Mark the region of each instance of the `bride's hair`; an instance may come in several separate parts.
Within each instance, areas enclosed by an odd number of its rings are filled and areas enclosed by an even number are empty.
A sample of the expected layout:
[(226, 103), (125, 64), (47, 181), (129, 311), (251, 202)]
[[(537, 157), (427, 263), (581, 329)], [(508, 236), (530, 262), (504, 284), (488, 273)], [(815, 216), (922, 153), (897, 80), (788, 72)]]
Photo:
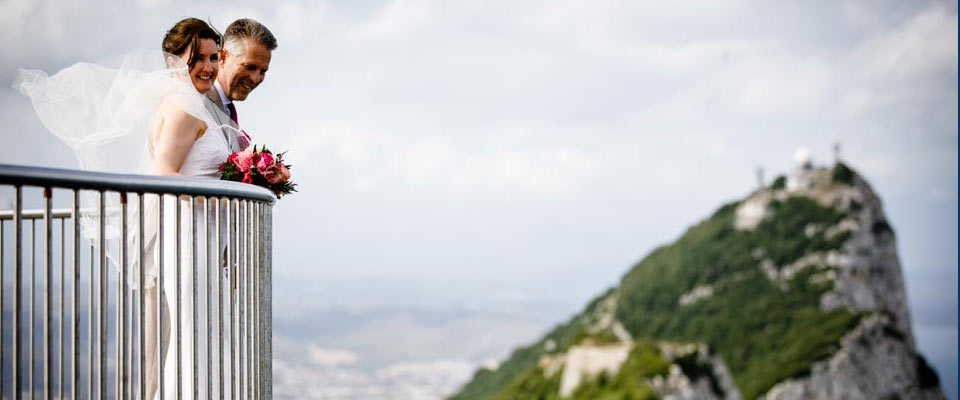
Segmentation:
[(213, 39), (219, 48), (221, 44), (221, 35), (217, 31), (204, 21), (196, 18), (186, 18), (175, 24), (171, 29), (166, 32), (162, 44), (162, 50), (167, 53), (178, 55), (183, 54), (188, 48), (191, 55), (191, 59), (187, 61), (188, 66), (192, 68), (195, 62), (196, 56), (198, 52), (201, 39)]

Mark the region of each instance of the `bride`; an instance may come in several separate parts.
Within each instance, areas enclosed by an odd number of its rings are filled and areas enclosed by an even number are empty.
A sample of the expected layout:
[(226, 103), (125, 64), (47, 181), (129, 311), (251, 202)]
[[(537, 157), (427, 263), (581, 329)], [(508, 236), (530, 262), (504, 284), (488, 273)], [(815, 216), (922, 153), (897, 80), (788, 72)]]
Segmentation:
[[(41, 121), (52, 133), (74, 149), (82, 169), (126, 173), (133, 172), (167, 176), (219, 179), (218, 167), (238, 146), (237, 131), (232, 125), (217, 124), (230, 119), (203, 94), (212, 88), (217, 76), (221, 36), (203, 20), (188, 18), (176, 23), (166, 34), (162, 43), (162, 64), (156, 52), (128, 55), (119, 70), (79, 62), (49, 77), (39, 71), (22, 70), (14, 86), (30, 97)], [(192, 354), (194, 327), (192, 316), (193, 298), (189, 295), (193, 282), (190, 241), (181, 246), (181, 270), (176, 269), (175, 227), (177, 223), (175, 205), (180, 200), (182, 210), (191, 211), (189, 198), (176, 199), (170, 196), (164, 200), (163, 266), (159, 267), (157, 198), (148, 196), (145, 206), (145, 252), (150, 255), (143, 260), (145, 307), (144, 311), (146, 364), (144, 368), (147, 399), (172, 396), (178, 391), (176, 350), (179, 343), (181, 398), (192, 399), (194, 356), (204, 361), (206, 353)], [(82, 216), (85, 236), (96, 237), (98, 227), (86, 216)], [(191, 233), (191, 218), (185, 216), (179, 223), (180, 233)], [(206, 365), (198, 362), (198, 382), (205, 387)], [(139, 269), (137, 255), (130, 254), (133, 272)], [(204, 315), (206, 305), (201, 296), (197, 314)], [(157, 325), (158, 303), (162, 317), (162, 333)], [(161, 268), (163, 277), (162, 292), (156, 289)], [(206, 271), (206, 261), (198, 259), (198, 271)], [(160, 364), (163, 368), (163, 388), (158, 383)], [(104, 235), (117, 241), (116, 228)], [(207, 205), (198, 198), (197, 207), (202, 210)], [(176, 279), (180, 279), (181, 292), (178, 297)], [(137, 238), (127, 238), (138, 249)], [(205, 249), (197, 248), (197, 254), (205, 254)], [(198, 246), (203, 246), (206, 240), (198, 240)], [(182, 317), (171, 319), (171, 313)], [(139, 285), (131, 280), (131, 288)], [(210, 274), (198, 273), (201, 278)]]
[[(187, 64), (186, 76), (196, 90), (186, 97), (181, 93), (170, 94), (158, 106), (149, 138), (149, 146), (151, 157), (150, 174), (218, 179), (220, 175), (218, 167), (230, 154), (236, 140), (235, 132), (225, 127), (216, 125), (216, 120), (224, 120), (224, 116), (216, 116), (217, 109), (203, 94), (212, 89), (218, 73), (218, 60), (221, 42), (220, 35), (203, 21), (189, 17), (177, 23), (167, 32), (162, 45), (164, 53), (176, 55), (178, 59), (168, 56), (168, 65), (173, 67), (182, 62)], [(192, 354), (194, 326), (191, 313), (194, 299), (181, 291), (178, 299), (174, 276), (180, 279), (181, 288), (191, 288), (193, 276), (186, 267), (178, 271), (172, 261), (176, 258), (175, 237), (165, 232), (166, 243), (171, 244), (164, 248), (163, 274), (168, 278), (163, 285), (164, 321), (173, 321), (164, 326), (162, 337), (164, 350), (180, 348), (180, 383), (184, 399), (191, 399), (193, 392), (193, 359), (196, 355)], [(177, 363), (166, 350), (163, 355), (164, 398), (177, 392)], [(177, 224), (174, 203), (167, 201), (164, 206), (165, 215), (164, 226), (172, 227)], [(182, 266), (192, 265), (190, 246), (181, 246)], [(170, 318), (169, 299), (174, 299), (181, 316), (179, 320)], [(191, 218), (184, 218), (180, 223), (180, 232), (191, 232)], [(148, 394), (156, 385), (154, 375), (147, 378)], [(150, 307), (146, 321), (155, 321), (155, 308)], [(179, 200), (183, 210), (190, 210), (189, 200)], [(179, 340), (170, 337), (171, 329), (181, 335)], [(147, 349), (154, 349), (156, 344), (148, 340)], [(147, 304), (155, 304), (156, 298), (149, 298)], [(198, 103), (204, 105), (203, 112), (197, 107)]]

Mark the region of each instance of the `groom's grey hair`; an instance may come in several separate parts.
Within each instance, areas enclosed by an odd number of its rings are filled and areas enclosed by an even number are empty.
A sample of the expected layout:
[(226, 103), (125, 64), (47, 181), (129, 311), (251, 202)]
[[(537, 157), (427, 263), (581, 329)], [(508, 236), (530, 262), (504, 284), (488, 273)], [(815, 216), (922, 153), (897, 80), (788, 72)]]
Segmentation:
[(252, 19), (238, 19), (230, 24), (225, 31), (223, 35), (223, 47), (229, 54), (241, 54), (244, 50), (244, 39), (249, 39), (265, 47), (267, 50), (272, 51), (277, 48), (277, 43), (276, 39), (270, 30), (262, 24)]

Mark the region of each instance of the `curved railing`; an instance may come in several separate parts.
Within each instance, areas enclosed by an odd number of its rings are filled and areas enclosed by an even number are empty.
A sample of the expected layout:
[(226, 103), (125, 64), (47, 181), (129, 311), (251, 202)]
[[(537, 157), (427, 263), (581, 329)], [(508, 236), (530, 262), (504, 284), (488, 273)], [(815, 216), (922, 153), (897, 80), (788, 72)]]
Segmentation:
[[(0, 165), (0, 340), (0, 394), (4, 398), (30, 398), (113, 399), (272, 399), (271, 241), (273, 193), (260, 187), (224, 181), (101, 173), (56, 169)], [(1, 203), (11, 198), (9, 210)]]

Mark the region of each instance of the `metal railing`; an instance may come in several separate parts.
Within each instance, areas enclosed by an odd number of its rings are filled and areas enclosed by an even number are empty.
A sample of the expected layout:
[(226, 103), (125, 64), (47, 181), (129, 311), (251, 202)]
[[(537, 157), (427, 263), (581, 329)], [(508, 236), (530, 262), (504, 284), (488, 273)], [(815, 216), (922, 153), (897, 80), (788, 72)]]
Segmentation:
[[(0, 393), (3, 399), (39, 398), (48, 399), (272, 399), (271, 241), (273, 193), (259, 187), (223, 181), (105, 173), (0, 165), (0, 200), (10, 198), (10, 209), (0, 211)], [(33, 201), (38, 209), (24, 209)]]

